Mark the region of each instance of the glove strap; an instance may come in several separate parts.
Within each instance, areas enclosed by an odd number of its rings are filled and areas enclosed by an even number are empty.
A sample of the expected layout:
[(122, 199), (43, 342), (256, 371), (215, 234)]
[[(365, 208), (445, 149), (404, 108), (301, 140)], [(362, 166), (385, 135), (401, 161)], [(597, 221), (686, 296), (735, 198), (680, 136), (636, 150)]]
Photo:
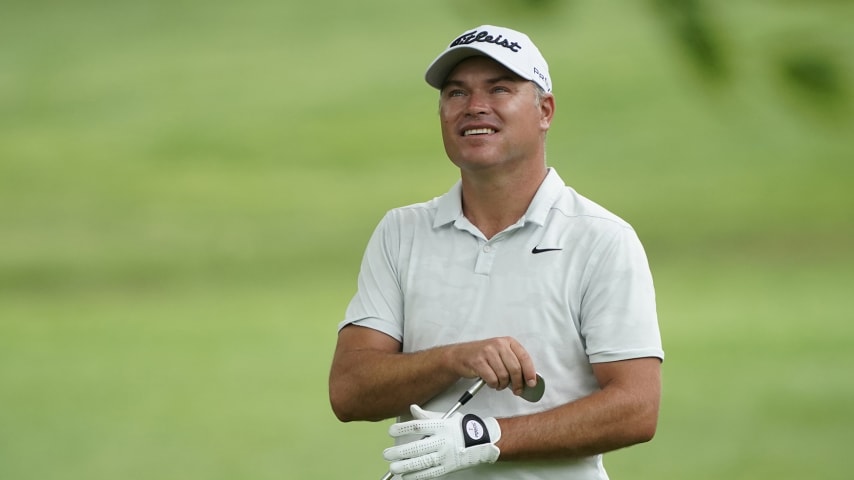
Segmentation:
[(491, 442), (488, 430), (484, 422), (479, 416), (472, 414), (466, 414), (462, 419), (462, 431), (464, 439), (465, 448), (467, 448), (478, 445), (486, 444)]

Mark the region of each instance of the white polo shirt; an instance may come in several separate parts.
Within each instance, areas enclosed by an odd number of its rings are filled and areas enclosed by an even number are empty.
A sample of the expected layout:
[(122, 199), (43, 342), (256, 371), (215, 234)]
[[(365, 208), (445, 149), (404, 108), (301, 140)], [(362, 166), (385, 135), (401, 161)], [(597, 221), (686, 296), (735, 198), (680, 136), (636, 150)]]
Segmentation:
[[(506, 391), (484, 389), (463, 408), (481, 416), (515, 416), (550, 409), (587, 395), (599, 388), (590, 364), (645, 357), (663, 357), (656, 312), (653, 283), (643, 247), (629, 224), (566, 186), (555, 170), (551, 168), (522, 219), (488, 240), (462, 213), (460, 181), (447, 194), (424, 203), (393, 209), (381, 220), (366, 248), (358, 280), (358, 289), (338, 329), (352, 323), (376, 329), (402, 342), (403, 352), (413, 352), (437, 346), (500, 336), (514, 336), (532, 356), (536, 368), (546, 381), (545, 395), (539, 403), (528, 403)], [(556, 478), (607, 479), (599, 455), (571, 462), (500, 462), (457, 472), (446, 478), (535, 479)], [(444, 413), (473, 381), (467, 379), (421, 406), (426, 409)]]

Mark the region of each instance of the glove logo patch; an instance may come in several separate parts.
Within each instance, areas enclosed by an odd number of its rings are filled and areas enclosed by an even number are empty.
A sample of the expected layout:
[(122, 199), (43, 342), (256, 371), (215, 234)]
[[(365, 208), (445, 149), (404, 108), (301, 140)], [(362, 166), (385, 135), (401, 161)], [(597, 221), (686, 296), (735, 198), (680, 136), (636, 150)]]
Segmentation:
[(490, 443), (490, 438), (486, 426), (481, 418), (473, 414), (466, 414), (462, 420), (462, 428), (465, 447), (467, 448), (472, 446)]
[(470, 420), (466, 423), (465, 428), (468, 435), (472, 440), (477, 440), (481, 439), (484, 433), (483, 427), (480, 423), (475, 420)]

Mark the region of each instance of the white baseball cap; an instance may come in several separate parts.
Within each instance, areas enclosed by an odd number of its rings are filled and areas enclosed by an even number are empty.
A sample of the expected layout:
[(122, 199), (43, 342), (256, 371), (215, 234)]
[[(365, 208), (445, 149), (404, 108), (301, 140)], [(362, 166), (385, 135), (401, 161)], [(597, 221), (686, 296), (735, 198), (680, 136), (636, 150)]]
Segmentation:
[(507, 28), (489, 25), (485, 25), (467, 31), (453, 40), (444, 52), (439, 55), (429, 66), (425, 74), (426, 83), (440, 90), (447, 76), (460, 61), (472, 56), (486, 56), (498, 62), (524, 79), (535, 82), (547, 92), (551, 92), (551, 81), (546, 60), (528, 36), (520, 32)]

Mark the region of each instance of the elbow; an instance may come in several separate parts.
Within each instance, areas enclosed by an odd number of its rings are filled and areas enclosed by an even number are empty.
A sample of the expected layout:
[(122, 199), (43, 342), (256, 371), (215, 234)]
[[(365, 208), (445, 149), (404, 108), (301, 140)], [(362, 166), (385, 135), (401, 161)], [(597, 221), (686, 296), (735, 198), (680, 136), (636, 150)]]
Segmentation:
[(658, 421), (658, 406), (656, 405), (639, 417), (638, 417), (633, 430), (633, 443), (645, 443), (651, 441), (656, 434)]
[(329, 393), (330, 406), (337, 419), (342, 422), (351, 422), (359, 419), (351, 404), (347, 400), (348, 396), (342, 393), (340, 388), (336, 388), (334, 385), (330, 384)]
[(613, 443), (602, 451), (608, 451), (615, 450), (649, 442), (654, 438), (656, 431), (656, 425), (654, 422), (636, 421), (630, 424), (623, 423), (620, 432), (613, 437)]
[(354, 389), (355, 385), (348, 380), (349, 376), (340, 372), (333, 367), (328, 379), (328, 388), (329, 400), (332, 411), (337, 419), (342, 422), (350, 422), (359, 420), (357, 409), (359, 403), (352, 400), (358, 396)]
[(333, 405), (333, 412), (339, 421), (345, 423), (351, 422), (357, 420), (354, 416), (347, 412), (339, 409), (336, 409)]
[(620, 421), (614, 424), (615, 428), (620, 432), (616, 434), (617, 442), (617, 448), (624, 448), (632, 445), (650, 442), (656, 434), (658, 421), (658, 407), (657, 402), (653, 403), (642, 403), (634, 405), (620, 417)]
[(637, 403), (633, 423), (634, 427), (632, 430), (634, 438), (634, 443), (646, 443), (652, 441), (657, 430), (660, 407), (660, 392)]
[(357, 421), (380, 422), (395, 415), (386, 415), (378, 414), (354, 404), (346, 402), (337, 402), (331, 399), (330, 403), (334, 414), (338, 420), (344, 423)]
[(337, 419), (341, 422), (346, 423), (355, 421), (364, 420), (364, 419), (358, 416), (353, 410), (349, 409), (345, 406), (339, 405), (332, 403), (332, 410)]
[(345, 386), (330, 383), (329, 394), (329, 398), (331, 409), (338, 420), (345, 423), (356, 421), (378, 421), (385, 420), (388, 416), (381, 416), (369, 407), (370, 402), (360, 401), (361, 396), (356, 394)]
[(341, 422), (347, 423), (356, 420), (348, 411), (344, 409), (339, 405), (334, 402), (330, 402), (331, 404), (332, 410), (336, 418)]
[(635, 438), (635, 443), (645, 443), (650, 441), (654, 438), (657, 428), (657, 423), (654, 419), (653, 421), (647, 421), (637, 427)]

